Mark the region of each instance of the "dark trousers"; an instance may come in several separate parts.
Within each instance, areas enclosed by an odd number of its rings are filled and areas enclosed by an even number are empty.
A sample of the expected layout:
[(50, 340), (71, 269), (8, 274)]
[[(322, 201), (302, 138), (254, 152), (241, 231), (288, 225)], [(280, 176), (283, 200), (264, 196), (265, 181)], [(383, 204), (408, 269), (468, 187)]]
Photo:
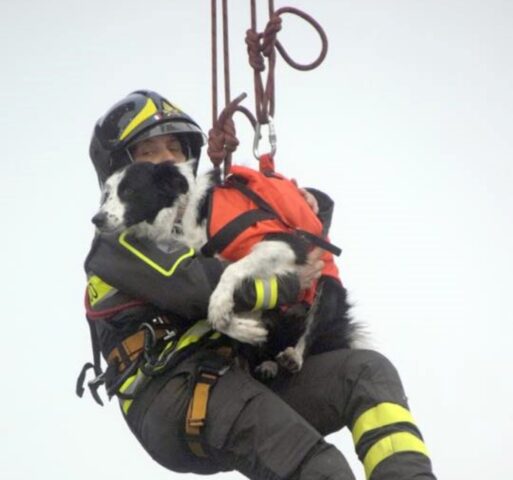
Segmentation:
[(385, 357), (371, 350), (338, 350), (308, 357), (300, 373), (280, 375), (267, 386), (256, 380), (245, 371), (235, 366), (219, 379), (211, 391), (206, 424), (203, 431), (203, 442), (209, 458), (196, 457), (190, 450), (185, 440), (185, 415), (194, 384), (194, 373), (202, 355), (195, 355), (172, 370), (154, 379), (132, 404), (127, 416), (128, 424), (143, 446), (156, 461), (173, 471), (206, 474), (236, 469), (252, 480), (292, 479), (297, 480), (352, 480), (354, 476), (341, 452), (324, 440), (324, 436), (348, 426), (352, 431), (357, 454), (364, 464), (367, 476), (372, 480), (435, 480), (421, 435), (407, 408), (406, 398), (397, 371)]

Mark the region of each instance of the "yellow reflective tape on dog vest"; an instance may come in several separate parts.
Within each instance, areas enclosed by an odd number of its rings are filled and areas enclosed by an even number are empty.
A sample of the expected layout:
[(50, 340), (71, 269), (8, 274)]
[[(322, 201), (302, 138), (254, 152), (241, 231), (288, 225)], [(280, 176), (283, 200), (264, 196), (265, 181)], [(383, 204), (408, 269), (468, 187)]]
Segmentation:
[(158, 110), (154, 102), (150, 99), (148, 99), (145, 105), (133, 119), (129, 123), (125, 128), (121, 134), (118, 140), (122, 140), (125, 138), (135, 129), (143, 122), (156, 113)]
[[(410, 432), (398, 432), (387, 436), (379, 440), (370, 448), (365, 456), (363, 461), (367, 478), (369, 478), (373, 471), (379, 463), (393, 454), (403, 452), (415, 452), (428, 455), (427, 449), (423, 441)], [(399, 404), (384, 402), (366, 411), (358, 417), (352, 429), (352, 433), (354, 444), (356, 447), (364, 434), (373, 430), (397, 423), (409, 423), (415, 425), (412, 414), (405, 408)]]
[(131, 244), (128, 241), (126, 237), (128, 232), (126, 231), (120, 235), (118, 239), (120, 244), (136, 256), (145, 263), (160, 273), (164, 276), (168, 277), (172, 276), (178, 267), (181, 262), (187, 258), (194, 256), (195, 252), (194, 248), (190, 248), (188, 252), (179, 257), (173, 265), (168, 269), (166, 269), (144, 254), (139, 250)]
[(87, 291), (90, 305), (93, 306), (97, 303), (103, 299), (111, 292), (115, 289), (111, 286), (105, 282), (98, 276), (93, 275), (88, 278)]
[(404, 452), (411, 452), (420, 453), (429, 457), (427, 449), (423, 441), (410, 432), (397, 432), (383, 438), (376, 442), (368, 451), (363, 460), (366, 478), (369, 479), (377, 465), (387, 458), (394, 454)]
[(256, 298), (254, 308), (253, 306), (252, 311), (255, 311), (268, 309), (272, 309), (276, 307), (278, 296), (278, 288), (277, 277), (273, 276), (268, 280), (259, 279), (255, 279), (255, 294)]

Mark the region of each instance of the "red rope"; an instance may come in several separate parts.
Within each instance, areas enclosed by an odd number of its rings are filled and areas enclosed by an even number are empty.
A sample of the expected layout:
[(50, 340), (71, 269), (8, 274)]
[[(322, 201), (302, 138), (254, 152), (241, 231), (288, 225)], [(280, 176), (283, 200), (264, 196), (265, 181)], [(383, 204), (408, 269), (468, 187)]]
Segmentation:
[[(243, 113), (255, 127), (257, 121), (262, 125), (269, 123), (269, 116), (274, 117), (275, 105), (275, 75), (276, 51), (278, 51), (287, 64), (296, 69), (304, 71), (313, 69), (320, 65), (326, 56), (328, 43), (326, 34), (320, 25), (309, 15), (293, 7), (284, 7), (274, 11), (274, 0), (269, 0), (269, 20), (263, 32), (257, 32), (257, 21), (256, 0), (251, 0), (251, 27), (246, 33), (246, 42), (250, 66), (254, 69), (255, 108), (256, 119), (249, 110), (239, 104), (247, 94), (243, 94), (230, 102), (230, 84), (228, 18), (227, 0), (222, 0), (223, 14), (223, 41), (225, 96), (225, 106), (218, 118), (217, 110), (217, 0), (211, 0), (212, 20), (212, 84), (213, 126), (209, 132), (208, 153), (213, 164), (218, 168), (224, 161), (225, 173), (230, 169), (231, 155), (239, 145), (233, 120), (233, 116), (236, 111)], [(320, 36), (322, 45), (321, 52), (316, 60), (309, 64), (301, 64), (293, 60), (278, 40), (277, 36), (282, 27), (281, 14), (291, 14), (299, 16), (313, 26)], [(266, 58), (268, 72), (264, 83), (263, 74), (266, 69)]]

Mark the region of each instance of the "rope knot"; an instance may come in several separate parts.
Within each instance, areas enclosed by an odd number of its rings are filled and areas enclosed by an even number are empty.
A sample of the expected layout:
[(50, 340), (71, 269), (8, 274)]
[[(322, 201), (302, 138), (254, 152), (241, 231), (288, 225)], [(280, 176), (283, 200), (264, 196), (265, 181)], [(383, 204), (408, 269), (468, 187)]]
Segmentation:
[(255, 71), (260, 72), (265, 71), (265, 64), (264, 59), (261, 53), (261, 47), (260, 42), (262, 35), (258, 33), (253, 29), (249, 29), (246, 33), (246, 37), (245, 41), (247, 45), (247, 49), (249, 57), (249, 62), (251, 66)]
[(264, 56), (269, 57), (273, 52), (276, 43), (277, 33), (281, 30), (282, 26), (282, 20), (279, 15), (273, 14), (270, 19), (267, 25), (263, 34), (263, 40), (261, 50)]
[(207, 152), (214, 166), (219, 166), (225, 159), (229, 155), (237, 149), (239, 142), (236, 136), (236, 131), (233, 116), (239, 104), (246, 96), (246, 93), (241, 95), (228, 104), (223, 110), (214, 124), (213, 128), (209, 130), (208, 137), (208, 147)]

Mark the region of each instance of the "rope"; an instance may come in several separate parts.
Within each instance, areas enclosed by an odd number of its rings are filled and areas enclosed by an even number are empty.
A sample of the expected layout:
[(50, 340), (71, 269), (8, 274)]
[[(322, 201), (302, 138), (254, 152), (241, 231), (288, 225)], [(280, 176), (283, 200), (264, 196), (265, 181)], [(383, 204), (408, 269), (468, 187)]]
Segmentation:
[[(263, 32), (257, 32), (257, 17), (256, 0), (251, 0), (251, 28), (246, 31), (246, 42), (250, 66), (254, 69), (254, 76), (255, 108), (256, 117), (246, 108), (238, 104), (245, 98), (247, 94), (243, 94), (230, 102), (229, 36), (228, 31), (228, 13), (227, 0), (222, 0), (223, 50), (225, 92), (225, 108), (217, 115), (218, 108), (217, 97), (218, 93), (217, 72), (217, 0), (211, 0), (212, 22), (212, 97), (213, 127), (209, 130), (208, 149), (208, 154), (215, 167), (219, 167), (224, 161), (225, 175), (228, 171), (231, 163), (231, 156), (239, 144), (236, 134), (233, 116), (236, 111), (243, 113), (249, 120), (255, 129), (258, 125), (267, 125), (274, 116), (275, 106), (275, 76), (276, 50), (290, 67), (302, 71), (312, 70), (321, 64), (327, 53), (328, 39), (320, 24), (309, 15), (298, 9), (291, 7), (284, 7), (274, 11), (274, 0), (268, 0), (269, 20)], [(319, 56), (312, 62), (308, 64), (301, 64), (293, 60), (278, 40), (277, 35), (282, 27), (281, 15), (290, 14), (298, 16), (314, 27), (320, 37), (322, 46)], [(267, 78), (263, 81), (263, 73), (266, 69), (266, 59), (268, 66)]]

